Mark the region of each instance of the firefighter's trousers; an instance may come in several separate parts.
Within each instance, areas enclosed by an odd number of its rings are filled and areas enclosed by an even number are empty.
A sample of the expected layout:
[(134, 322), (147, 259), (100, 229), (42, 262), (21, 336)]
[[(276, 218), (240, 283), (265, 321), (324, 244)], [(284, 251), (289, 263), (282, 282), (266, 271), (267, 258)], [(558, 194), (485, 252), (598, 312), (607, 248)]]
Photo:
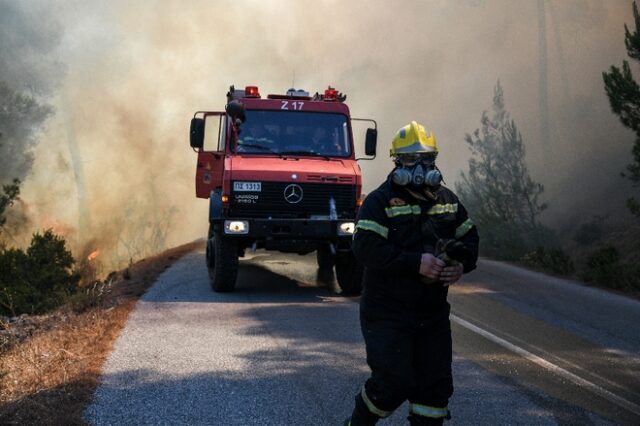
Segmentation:
[[(453, 390), (451, 370), (452, 354), (451, 332), (449, 320), (449, 305), (443, 306), (435, 312), (386, 311), (383, 306), (374, 307), (365, 302), (361, 306), (361, 326), (366, 345), (367, 363), (373, 372), (356, 398), (356, 407), (351, 425), (374, 424), (377, 419), (388, 416), (406, 400), (410, 401), (410, 419), (412, 424), (441, 424), (443, 419), (449, 416), (447, 405)], [(368, 413), (362, 413), (363, 406), (367, 408)]]

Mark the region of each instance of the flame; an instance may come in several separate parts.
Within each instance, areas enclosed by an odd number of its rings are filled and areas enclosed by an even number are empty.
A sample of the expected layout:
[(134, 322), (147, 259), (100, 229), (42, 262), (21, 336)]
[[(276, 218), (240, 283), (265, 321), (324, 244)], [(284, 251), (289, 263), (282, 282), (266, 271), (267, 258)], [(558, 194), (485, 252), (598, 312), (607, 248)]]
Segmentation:
[(87, 258), (88, 261), (91, 261), (98, 257), (100, 253), (100, 250), (97, 249), (89, 254)]

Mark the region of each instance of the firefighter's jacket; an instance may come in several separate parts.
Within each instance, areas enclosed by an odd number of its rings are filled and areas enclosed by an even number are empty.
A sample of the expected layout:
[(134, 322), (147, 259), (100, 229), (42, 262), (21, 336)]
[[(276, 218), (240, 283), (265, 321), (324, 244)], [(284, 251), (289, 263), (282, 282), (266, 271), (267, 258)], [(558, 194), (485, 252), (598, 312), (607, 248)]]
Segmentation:
[(363, 298), (370, 305), (396, 306), (398, 310), (448, 307), (446, 300), (448, 288), (440, 283), (425, 283), (419, 272), (422, 253), (436, 253), (438, 239), (455, 239), (462, 242), (470, 255), (462, 261), (465, 273), (476, 268), (479, 238), (477, 231), (466, 210), (453, 192), (442, 186), (435, 194), (435, 199), (421, 196), (393, 183), (390, 175), (386, 182), (367, 196), (358, 214), (353, 244), (353, 251), (356, 257), (365, 267), (363, 282), (364, 290)]

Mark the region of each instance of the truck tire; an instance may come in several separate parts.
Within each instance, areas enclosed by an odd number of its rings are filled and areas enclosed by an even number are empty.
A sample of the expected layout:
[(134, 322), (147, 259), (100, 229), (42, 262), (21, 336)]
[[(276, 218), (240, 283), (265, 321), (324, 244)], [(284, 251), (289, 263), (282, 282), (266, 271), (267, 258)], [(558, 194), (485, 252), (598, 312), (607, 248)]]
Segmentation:
[(212, 237), (211, 237), (207, 240), (206, 249), (206, 256), (205, 254), (206, 263), (208, 270), (210, 278), (212, 278), (213, 271), (215, 267), (215, 259), (214, 254), (215, 252), (214, 241)]
[(352, 252), (350, 250), (349, 252), (340, 254), (336, 256), (335, 265), (337, 283), (341, 290), (343, 295), (348, 296), (356, 296), (361, 294), (362, 290), (363, 267), (356, 259)]
[(332, 289), (335, 279), (334, 270), (335, 256), (332, 252), (328, 243), (323, 243), (318, 248), (316, 254), (318, 266), (318, 271), (316, 279), (318, 283)]
[(225, 237), (215, 233), (212, 238), (208, 240), (207, 247), (207, 263), (209, 274), (211, 289), (216, 292), (230, 292), (235, 289), (238, 267), (238, 252), (237, 241), (231, 238)]
[(316, 253), (317, 257), (317, 262), (319, 269), (324, 270), (332, 269), (334, 265), (334, 256), (331, 251), (329, 244), (321, 244), (318, 248)]

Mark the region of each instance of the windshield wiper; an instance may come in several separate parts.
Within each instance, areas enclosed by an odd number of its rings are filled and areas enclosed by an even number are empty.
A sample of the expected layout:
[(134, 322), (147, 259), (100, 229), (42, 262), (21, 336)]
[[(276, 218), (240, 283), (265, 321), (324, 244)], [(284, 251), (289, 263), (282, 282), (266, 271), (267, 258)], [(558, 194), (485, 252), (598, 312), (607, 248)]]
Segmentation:
[[(255, 148), (267, 151), (276, 155), (282, 156), (281, 154), (268, 147), (262, 145), (249, 143), (241, 143), (243, 144), (238, 144), (236, 150), (237, 152), (237, 148), (244, 147)], [(240, 151), (240, 153), (245, 153), (241, 151)]]
[(321, 157), (327, 160), (332, 160), (329, 156), (319, 153), (312, 151), (285, 151), (279, 153), (284, 156), (289, 155), (295, 156), (298, 155), (306, 155), (318, 157)]

